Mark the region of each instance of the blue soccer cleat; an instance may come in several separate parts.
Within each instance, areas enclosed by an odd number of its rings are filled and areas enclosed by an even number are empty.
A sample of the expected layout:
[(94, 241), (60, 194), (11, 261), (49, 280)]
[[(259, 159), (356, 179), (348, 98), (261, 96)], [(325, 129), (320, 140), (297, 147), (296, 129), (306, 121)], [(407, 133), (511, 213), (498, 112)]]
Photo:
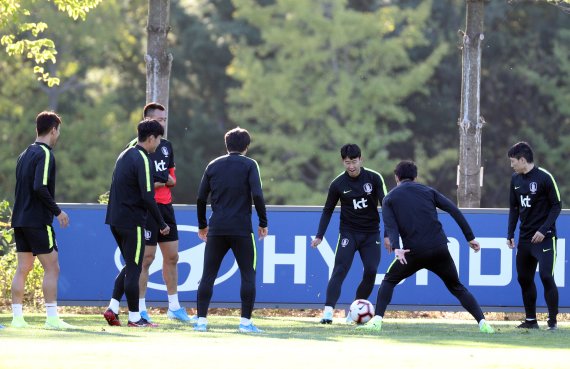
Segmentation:
[(193, 328), (194, 331), (201, 332), (206, 332), (207, 330), (207, 324), (195, 324)]
[(147, 311), (145, 310), (141, 311), (140, 310), (140, 314), (141, 318), (145, 319), (147, 322), (152, 323), (152, 321), (149, 316)]
[(238, 331), (241, 333), (263, 333), (263, 330), (259, 329), (252, 323), (248, 325), (244, 325), (240, 324), (238, 328)]
[(321, 324), (332, 324), (333, 320), (333, 313), (331, 312), (325, 312), (323, 313), (323, 317), (320, 321)]
[(197, 323), (197, 316), (195, 319), (191, 318), (187, 315), (185, 308), (181, 308), (176, 310), (172, 310), (168, 309), (167, 314), (168, 319), (177, 320), (184, 323)]

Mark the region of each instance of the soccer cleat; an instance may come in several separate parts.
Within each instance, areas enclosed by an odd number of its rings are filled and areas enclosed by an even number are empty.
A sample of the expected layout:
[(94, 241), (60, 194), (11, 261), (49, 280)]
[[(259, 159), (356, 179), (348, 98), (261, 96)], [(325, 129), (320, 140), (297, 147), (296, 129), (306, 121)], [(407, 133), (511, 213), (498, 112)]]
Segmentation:
[(494, 330), (489, 323), (485, 322), (480, 326), (480, 331), (483, 333), (493, 334), (494, 332)]
[(332, 324), (333, 314), (332, 312), (325, 312), (323, 313), (323, 317), (320, 321), (321, 324)]
[(149, 313), (145, 310), (141, 311), (140, 312), (141, 318), (145, 319), (147, 322), (152, 323), (152, 321), (148, 314)]
[(523, 322), (515, 328), (528, 329), (539, 329), (539, 326), (536, 320), (530, 320), (532, 321), (526, 320)]
[(547, 323), (548, 327), (547, 329), (553, 331), (558, 329), (557, 325), (557, 321), (555, 320), (548, 319)]
[(259, 329), (252, 323), (248, 325), (244, 325), (240, 324), (238, 328), (238, 331), (241, 333), (263, 333), (263, 330)]
[(23, 316), (19, 316), (21, 317), (13, 317), (13, 319), (11, 323), (11, 327), (14, 328), (26, 328), (30, 325), (24, 320)]
[(199, 332), (206, 332), (207, 330), (207, 325), (205, 324), (198, 324), (198, 323), (194, 325), (193, 330)]
[(348, 324), (353, 324), (354, 322), (349, 312), (346, 317), (345, 323)]
[(144, 318), (141, 317), (141, 319), (139, 321), (135, 322), (128, 321), (128, 327), (141, 327), (139, 328), (148, 327), (153, 328), (158, 327), (158, 324), (157, 324), (150, 322)]
[(77, 327), (67, 323), (62, 320), (58, 317), (54, 317), (48, 317), (46, 320), (45, 324), (45, 328), (50, 329), (73, 329), (77, 328)]
[(194, 317), (190, 318), (187, 314), (184, 308), (181, 308), (176, 310), (172, 310), (168, 309), (167, 314), (168, 319), (177, 320), (184, 323), (196, 323), (197, 321), (197, 317)]
[(382, 320), (378, 319), (372, 319), (367, 323), (363, 325), (359, 325), (355, 328), (358, 330), (375, 331), (379, 332), (382, 328)]
[(103, 315), (106, 320), (110, 326), (121, 326), (121, 325), (118, 314), (115, 314), (110, 308), (106, 310)]

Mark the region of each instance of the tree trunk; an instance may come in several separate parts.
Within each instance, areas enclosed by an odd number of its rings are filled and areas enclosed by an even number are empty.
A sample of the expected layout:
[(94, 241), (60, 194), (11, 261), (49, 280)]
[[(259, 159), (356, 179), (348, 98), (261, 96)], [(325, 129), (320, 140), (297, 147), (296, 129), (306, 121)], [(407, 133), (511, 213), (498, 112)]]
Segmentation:
[[(167, 53), (167, 36), (170, 30), (169, 20), (170, 16), (170, 0), (149, 0), (149, 5), (147, 31), (148, 36), (147, 41), (147, 53), (145, 56), (147, 76), (146, 89), (146, 102), (157, 102), (165, 106), (168, 115), (169, 85), (172, 61), (172, 54)], [(165, 130), (165, 138), (167, 134), (168, 120)]]
[(462, 65), (462, 83), (460, 116), (458, 121), (460, 138), (457, 199), (459, 207), (468, 208), (480, 208), (482, 175), (481, 158), (481, 139), (484, 120), (480, 115), (480, 87), (482, 42), (484, 38), (483, 32), (484, 18), (484, 0), (467, 0), (466, 17), (466, 31), (463, 36)]

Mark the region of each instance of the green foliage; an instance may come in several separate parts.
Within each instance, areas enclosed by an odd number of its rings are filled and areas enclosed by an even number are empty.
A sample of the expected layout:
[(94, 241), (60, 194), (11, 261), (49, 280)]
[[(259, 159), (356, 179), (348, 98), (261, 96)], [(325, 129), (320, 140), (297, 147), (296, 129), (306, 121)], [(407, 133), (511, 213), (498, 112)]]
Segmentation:
[(6, 200), (2, 200), (0, 203), (0, 256), (4, 256), (8, 252), (14, 241), (13, 236), (13, 230), (10, 226), (11, 212), (10, 203)]
[[(11, 300), (11, 286), (13, 277), (17, 267), (17, 255), (13, 235), (13, 230), (10, 226), (11, 209), (8, 201), (2, 200), (0, 203), (0, 306), (8, 306)], [(28, 276), (26, 283), (25, 303), (36, 308), (42, 305), (43, 301), (42, 283), (43, 279), (43, 270), (39, 262), (36, 259), (33, 269)]]
[[(38, 80), (46, 82), (49, 87), (59, 84), (59, 78), (51, 76), (41, 65), (49, 61), (55, 64), (57, 52), (54, 41), (49, 38), (38, 38), (48, 27), (47, 23), (41, 21), (33, 22), (36, 18), (32, 16), (32, 2), (24, 0), (0, 0), (0, 40), (0, 45), (4, 46), (7, 54), (11, 56), (23, 56), (27, 59), (33, 60), (35, 65), (33, 69), (34, 73), (38, 75)], [(102, 0), (52, 0), (59, 11), (65, 13), (74, 20), (80, 19), (84, 21), (87, 13), (99, 4)]]
[(387, 149), (392, 145), (400, 145), (412, 139), (408, 124), (414, 117), (402, 102), (414, 93), (429, 94), (425, 85), (449, 48), (443, 42), (421, 58), (411, 59), (412, 51), (428, 43), (421, 30), (428, 24), (432, 4), (428, 1), (414, 7), (384, 6), (372, 11), (357, 11), (347, 7), (347, 2), (343, 0), (299, 2), (280, 0), (263, 7), (252, 0), (235, 0), (237, 16), (258, 28), (263, 42), (253, 46), (241, 39), (232, 49), (234, 59), (227, 72), (241, 82), (241, 86), (230, 89), (228, 99), (232, 119), (239, 125), (252, 131), (253, 137), (251, 155), (259, 160), (263, 176), (269, 183), (266, 187), (267, 197), (272, 204), (295, 203), (318, 204), (323, 201), (326, 188), (335, 174), (341, 171), (338, 149), (346, 142), (355, 142), (361, 146), (366, 165), (385, 174), (391, 172), (394, 164)]

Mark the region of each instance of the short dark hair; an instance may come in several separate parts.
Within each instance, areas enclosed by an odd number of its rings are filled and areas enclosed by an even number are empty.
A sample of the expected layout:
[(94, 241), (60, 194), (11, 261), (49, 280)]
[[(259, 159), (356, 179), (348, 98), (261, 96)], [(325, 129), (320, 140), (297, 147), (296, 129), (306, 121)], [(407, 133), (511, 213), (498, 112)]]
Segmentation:
[(147, 104), (146, 104), (144, 108), (143, 109), (143, 119), (146, 118), (155, 110), (165, 111), (166, 110), (164, 106), (162, 104), (155, 102), (151, 102)]
[(227, 151), (230, 152), (242, 152), (246, 150), (252, 140), (248, 131), (239, 127), (236, 127), (226, 133), (224, 138)]
[(533, 163), (533, 151), (531, 146), (526, 142), (522, 141), (517, 143), (511, 147), (508, 151), (508, 157), (510, 158), (514, 158), (519, 159), (523, 156), (528, 163)]
[(400, 181), (407, 179), (414, 181), (417, 176), (417, 166), (413, 161), (409, 160), (403, 160), (398, 163), (394, 171), (394, 173)]
[(342, 159), (344, 160), (348, 158), (351, 159), (360, 158), (361, 156), (361, 150), (358, 145), (354, 144), (345, 144), (345, 145), (341, 147), (340, 152)]
[(159, 122), (155, 120), (145, 119), (140, 122), (137, 127), (138, 137), (138, 142), (142, 142), (146, 141), (148, 137), (152, 136), (156, 137), (164, 135), (164, 129)]
[(38, 136), (44, 136), (50, 132), (52, 128), (58, 128), (61, 123), (61, 119), (55, 112), (51, 111), (42, 111), (37, 115), (36, 120), (36, 129)]

